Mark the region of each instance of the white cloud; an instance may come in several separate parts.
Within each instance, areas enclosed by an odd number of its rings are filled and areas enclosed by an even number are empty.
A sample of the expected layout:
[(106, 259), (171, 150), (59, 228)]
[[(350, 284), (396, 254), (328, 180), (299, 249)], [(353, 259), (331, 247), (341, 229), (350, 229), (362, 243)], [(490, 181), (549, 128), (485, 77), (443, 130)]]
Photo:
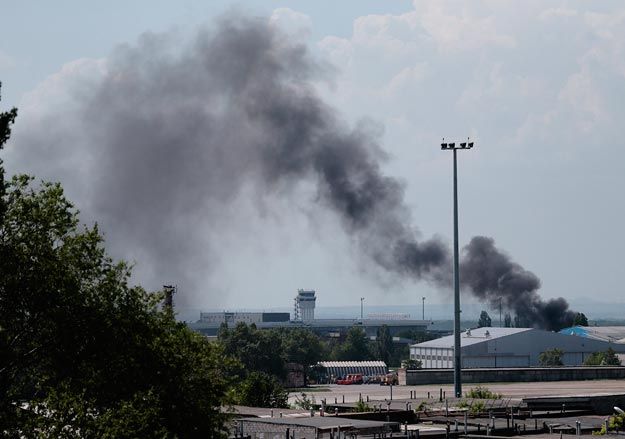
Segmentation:
[(8, 54), (0, 50), (0, 70), (7, 70), (15, 67), (16, 63), (15, 59)]
[(588, 132), (600, 121), (604, 121), (608, 116), (605, 110), (601, 94), (594, 82), (589, 72), (580, 72), (572, 75), (568, 80), (565, 86), (560, 92), (558, 97), (561, 103), (576, 116), (577, 125), (581, 127), (583, 131)]
[[(88, 180), (89, 176), (84, 173), (89, 168), (90, 156), (76, 151), (71, 145), (85, 144), (86, 140), (80, 137), (82, 131), (73, 129), (81, 115), (77, 112), (77, 101), (82, 93), (88, 92), (103, 76), (107, 68), (105, 59), (89, 59), (85, 58), (66, 63), (58, 72), (48, 77), (33, 90), (25, 94), (18, 106), (20, 115), (16, 120), (13, 137), (5, 151), (7, 169), (11, 172), (29, 173), (43, 179), (55, 181), (59, 175), (66, 175), (72, 182)], [(67, 184), (66, 187), (72, 198), (88, 199), (83, 193), (73, 192), (87, 189), (85, 184)], [(14, 139), (19, 139), (24, 144), (30, 144), (35, 148), (31, 151), (18, 151), (13, 144)], [(38, 158), (31, 160), (24, 160), (24, 156)], [(31, 127), (46, 127), (34, 131)], [(56, 160), (60, 155), (64, 160)], [(65, 117), (57, 117), (60, 113)]]
[[(555, 239), (554, 234), (575, 237), (580, 248), (594, 248), (611, 260), (619, 255), (596, 241), (615, 239), (602, 222), (617, 223), (600, 214), (601, 220), (588, 215), (588, 204), (598, 212), (610, 205), (605, 197), (598, 196), (593, 187), (623, 187), (625, 176), (617, 164), (625, 160), (625, 151), (614, 147), (614, 139), (622, 138), (621, 122), (625, 117), (625, 5), (563, 2), (559, 8), (536, 0), (522, 3), (494, 1), (462, 2), (453, 0), (415, 1), (413, 9), (402, 14), (367, 15), (354, 20), (352, 35), (343, 38), (329, 36), (318, 42), (319, 51), (335, 63), (340, 72), (335, 88), (325, 96), (353, 118), (366, 115), (385, 123), (384, 147), (396, 158), (387, 165), (389, 172), (407, 181), (407, 199), (418, 200), (415, 216), (422, 231), (440, 232), (440, 192), (431, 189), (448, 181), (448, 162), (435, 147), (441, 138), (475, 137), (479, 148), (463, 156), (462, 168), (474, 187), (465, 194), (476, 219), (467, 221), (465, 233), (491, 233), (523, 263), (526, 254), (546, 283), (557, 289), (546, 294), (562, 294), (569, 290), (574, 296), (594, 287), (590, 279), (575, 283), (549, 276), (569, 270), (580, 272), (588, 270), (581, 259), (567, 268), (551, 262), (562, 257), (562, 248), (573, 250), (565, 239)], [(596, 267), (597, 273), (619, 268), (608, 262)], [(618, 283), (604, 283), (602, 291), (618, 291)], [(524, 231), (522, 240), (510, 233), (511, 228)]]
[(416, 65), (404, 68), (392, 78), (384, 88), (384, 94), (391, 95), (396, 95), (402, 92), (407, 87), (413, 86), (424, 80), (428, 74), (428, 64), (425, 62), (418, 62)]
[(557, 18), (562, 18), (573, 17), (578, 15), (578, 11), (574, 9), (566, 8), (550, 8), (543, 11), (538, 15), (541, 20), (547, 20)]
[[(516, 44), (515, 38), (497, 29), (497, 22), (494, 16), (479, 16), (472, 14), (470, 8), (447, 7), (448, 3), (439, 1), (425, 1), (415, 0), (414, 4), (417, 11), (413, 16), (418, 18), (424, 29), (431, 35), (442, 50), (477, 50), (489, 45), (507, 48), (513, 48)], [(454, 13), (460, 9), (460, 13)]]
[(310, 37), (312, 30), (312, 22), (309, 16), (289, 8), (277, 8), (272, 13), (270, 17), (270, 21), (277, 26), (284, 32), (300, 40), (304, 40)]
[(103, 59), (96, 59), (82, 58), (64, 64), (59, 71), (50, 76), (43, 81), (33, 90), (25, 94), (20, 106), (25, 112), (30, 117), (40, 114), (42, 109), (49, 111), (51, 106), (57, 106), (61, 108), (69, 104), (74, 94), (78, 93), (86, 87), (91, 87), (100, 78), (106, 73), (106, 61)]

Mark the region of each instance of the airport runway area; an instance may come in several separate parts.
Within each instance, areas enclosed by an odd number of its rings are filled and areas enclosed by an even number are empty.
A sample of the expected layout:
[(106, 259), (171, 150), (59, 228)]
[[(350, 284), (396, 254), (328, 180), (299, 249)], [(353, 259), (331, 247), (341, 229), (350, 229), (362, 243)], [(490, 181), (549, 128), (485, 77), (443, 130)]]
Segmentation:
[[(607, 393), (625, 393), (625, 380), (589, 380), (585, 381), (569, 381), (522, 383), (484, 383), (478, 384), (507, 398), (519, 398), (541, 396), (562, 396), (583, 395)], [(300, 396), (302, 392), (307, 393), (309, 398), (314, 397), (317, 402), (325, 398), (329, 402), (337, 398), (340, 403), (344, 394), (345, 402), (356, 402), (361, 395), (364, 400), (368, 395), (370, 400), (383, 400), (390, 397), (390, 387), (372, 384), (352, 385), (334, 385), (327, 385), (311, 386), (309, 393), (302, 390), (290, 393), (289, 402), (293, 402), (296, 396)], [(453, 385), (392, 386), (393, 399), (409, 399), (411, 390), (417, 392), (417, 398), (426, 398), (429, 391), (432, 398), (438, 398), (441, 387), (447, 396), (453, 396)], [(463, 387), (463, 392), (479, 385), (477, 384), (465, 383)]]

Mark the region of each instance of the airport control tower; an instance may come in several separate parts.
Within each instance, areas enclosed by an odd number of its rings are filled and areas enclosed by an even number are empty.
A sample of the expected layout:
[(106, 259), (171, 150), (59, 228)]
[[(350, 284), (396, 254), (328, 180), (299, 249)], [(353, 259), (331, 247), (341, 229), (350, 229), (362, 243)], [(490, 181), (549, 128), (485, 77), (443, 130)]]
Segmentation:
[(315, 294), (315, 290), (310, 290), (298, 289), (298, 293), (295, 298), (294, 317), (294, 321), (301, 321), (306, 322), (314, 320), (314, 312), (316, 300)]

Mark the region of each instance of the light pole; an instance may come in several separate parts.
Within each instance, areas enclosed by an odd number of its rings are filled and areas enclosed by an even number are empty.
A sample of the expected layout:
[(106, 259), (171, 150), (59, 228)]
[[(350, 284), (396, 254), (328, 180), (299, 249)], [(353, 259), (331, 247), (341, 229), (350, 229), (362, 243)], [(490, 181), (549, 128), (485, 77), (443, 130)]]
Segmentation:
[(427, 298), (423, 297), (422, 298), (422, 320), (425, 321), (424, 312), (424, 307), (425, 299)]
[(462, 397), (461, 368), (460, 320), (460, 306), (459, 257), (458, 234), (458, 205), (457, 182), (457, 150), (462, 149), (470, 149), (474, 146), (473, 142), (467, 142), (459, 143), (457, 147), (454, 142), (446, 143), (443, 138), (441, 145), (442, 150), (453, 150), (453, 183), (454, 205), (454, 389), (456, 397)]
[(363, 302), (365, 299), (366, 298), (362, 297), (360, 299), (361, 304), (360, 302), (361, 308), (361, 312), (360, 314), (362, 315), (360, 317), (362, 322), (363, 318)]

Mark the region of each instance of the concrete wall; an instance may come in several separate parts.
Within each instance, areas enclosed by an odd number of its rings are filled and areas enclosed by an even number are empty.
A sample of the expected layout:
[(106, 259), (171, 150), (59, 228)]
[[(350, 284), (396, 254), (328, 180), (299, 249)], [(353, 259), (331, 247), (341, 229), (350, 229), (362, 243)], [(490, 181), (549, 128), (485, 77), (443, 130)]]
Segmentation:
[[(625, 379), (625, 367), (563, 367), (545, 368), (534, 367), (530, 368), (494, 368), (462, 369), (462, 381), (466, 383), (513, 382), (558, 381), (568, 381), (602, 379)], [(453, 370), (423, 370), (407, 371), (400, 368), (398, 375), (400, 385), (446, 384), (453, 383)]]

